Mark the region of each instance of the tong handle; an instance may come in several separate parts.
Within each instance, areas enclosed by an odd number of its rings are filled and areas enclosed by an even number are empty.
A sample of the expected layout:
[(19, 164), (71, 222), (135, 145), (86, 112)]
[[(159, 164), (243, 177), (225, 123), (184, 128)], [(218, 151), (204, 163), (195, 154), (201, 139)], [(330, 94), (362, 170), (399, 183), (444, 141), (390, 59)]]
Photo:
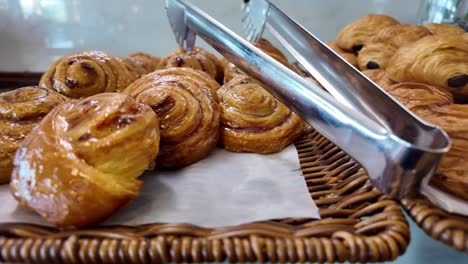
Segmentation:
[[(375, 186), (384, 192), (398, 197), (402, 197), (418, 188), (421, 181), (420, 177), (407, 177), (413, 167), (423, 167), (423, 173), (430, 173), (438, 163), (440, 155), (428, 153), (411, 145), (395, 136), (374, 120), (336, 101), (332, 96), (301, 77), (228, 29), (224, 26), (197, 8), (183, 0), (172, 0), (182, 6), (185, 10), (185, 22), (187, 27), (202, 38), (230, 61), (253, 78), (262, 82), (265, 88), (298, 114), (315, 129), (353, 157), (366, 168)], [(400, 183), (409, 188), (399, 188)], [(390, 180), (391, 184), (382, 181), (382, 179)]]

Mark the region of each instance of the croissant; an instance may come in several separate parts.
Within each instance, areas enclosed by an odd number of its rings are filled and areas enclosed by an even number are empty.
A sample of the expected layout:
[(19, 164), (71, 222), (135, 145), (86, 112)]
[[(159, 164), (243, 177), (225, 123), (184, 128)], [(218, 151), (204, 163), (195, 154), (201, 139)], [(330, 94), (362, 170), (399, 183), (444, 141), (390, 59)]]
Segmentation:
[(370, 14), (360, 18), (349, 24), (342, 29), (337, 36), (336, 42), (338, 46), (342, 49), (346, 51), (351, 51), (356, 53), (363, 48), (366, 41), (371, 37), (376, 34), (381, 30), (387, 27), (399, 24), (397, 20), (389, 16), (384, 15), (380, 14)]
[(136, 52), (131, 54), (127, 57), (123, 58), (123, 61), (129, 64), (133, 71), (137, 73), (139, 78), (140, 77), (153, 71), (157, 70), (161, 59), (157, 57), (155, 57), (149, 54), (141, 52)]
[(20, 204), (35, 211), (51, 224), (64, 228), (76, 228), (94, 225), (104, 220), (137, 196), (142, 183), (137, 178), (144, 170), (153, 168), (159, 145), (159, 130), (158, 119), (150, 107), (137, 103), (129, 95), (114, 93), (103, 93), (80, 100), (74, 100), (60, 105), (50, 112), (30, 134), (25, 138), (16, 154), (10, 187), (13, 194)]
[(68, 101), (66, 97), (60, 94), (42, 87), (34, 86), (29, 86), (6, 92), (0, 94), (0, 184), (9, 182), (13, 167), (13, 159), (16, 151), (21, 143), (27, 135), (39, 122), (43, 117), (55, 107), (63, 102)]
[(233, 79), (221, 87), (218, 91), (218, 96), (220, 101), (221, 115), (221, 130), (220, 143), (227, 150), (235, 152), (249, 152), (265, 154), (279, 152), (294, 141), (295, 139), (303, 133), (305, 127), (302, 119), (277, 100), (262, 87), (250, 78), (246, 76), (241, 76)]
[(431, 32), (426, 28), (422, 26), (405, 24), (398, 24), (382, 29), (375, 35), (370, 38), (365, 42), (365, 47), (358, 53), (357, 62), (361, 70), (372, 69), (383, 69), (387, 67), (388, 62), (394, 53), (402, 46), (420, 39), (425, 36), (431, 35)]
[[(277, 61), (286, 66), (289, 67), (289, 63), (286, 56), (278, 49), (274, 46), (267, 40), (262, 38), (257, 42), (252, 44), (258, 48)], [(246, 74), (244, 73), (233, 64), (223, 58), (224, 72), (224, 78), (223, 83), (227, 83), (232, 79), (236, 77), (245, 76)]]
[(216, 80), (221, 83), (223, 79), (223, 68), (221, 63), (215, 55), (199, 47), (195, 47), (189, 55), (184, 49), (178, 49), (170, 53), (163, 58), (161, 60), (158, 67), (160, 69), (164, 69), (174, 67), (186, 67), (207, 72), (210, 76)]
[(460, 35), (464, 33), (465, 31), (460, 27), (456, 25), (449, 24), (433, 23), (429, 23), (425, 25), (424, 25), (433, 35), (437, 35), (441, 34), (448, 35)]
[(433, 113), (433, 106), (445, 106), (453, 104), (454, 102), (452, 94), (446, 90), (442, 88), (437, 87), (419, 83), (401, 83), (397, 84), (387, 87), (386, 91), (410, 110), (422, 118), (424, 118)]
[(385, 70), (380, 69), (376, 69), (374, 70), (365, 70), (361, 72), (373, 81), (383, 89), (386, 90), (391, 86), (395, 84), (396, 83), (386, 76)]
[(451, 149), (442, 159), (437, 171), (430, 181), (430, 183), (442, 189), (465, 199), (468, 199), (468, 162), (466, 162), (468, 155), (468, 105), (453, 104), (453, 99), (451, 93), (444, 89), (423, 84), (413, 83), (401, 83), (389, 87), (387, 91), (404, 105), (417, 115), (426, 121), (442, 128), (447, 132), (451, 139), (452, 143)]
[(388, 77), (397, 82), (419, 82), (447, 88), (455, 95), (455, 99), (459, 101), (466, 100), (462, 98), (468, 96), (468, 42), (462, 40), (461, 36), (453, 35), (436, 35), (432, 36), (427, 36), (417, 41), (401, 47), (394, 55), (391, 59), (386, 69), (386, 73)]
[(216, 145), (219, 134), (219, 108), (215, 90), (219, 89), (219, 84), (205, 72), (187, 68), (171, 68), (163, 70), (159, 70), (144, 76), (133, 83), (123, 92), (132, 95), (138, 102), (150, 105), (160, 118), (161, 130), (161, 142), (160, 151), (157, 159), (159, 166), (167, 168), (175, 168), (187, 166), (200, 160), (207, 156)]
[(357, 58), (355, 54), (350, 52), (347, 52), (340, 48), (336, 43), (336, 41), (329, 41), (325, 43), (328, 45), (328, 46), (342, 57), (351, 64), (356, 67), (357, 65)]
[(87, 97), (98, 93), (120, 91), (122, 90), (137, 78), (137, 74), (129, 67), (119, 59), (99, 51), (88, 51), (67, 56), (55, 61), (41, 78), (39, 85), (58, 92), (68, 97), (75, 98)]

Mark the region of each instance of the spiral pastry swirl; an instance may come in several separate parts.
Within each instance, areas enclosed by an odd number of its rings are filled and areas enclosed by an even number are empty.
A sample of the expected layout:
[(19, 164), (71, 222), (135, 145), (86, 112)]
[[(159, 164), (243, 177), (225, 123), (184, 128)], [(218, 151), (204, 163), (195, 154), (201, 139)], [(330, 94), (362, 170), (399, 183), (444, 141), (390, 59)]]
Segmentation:
[(68, 101), (66, 97), (60, 94), (38, 86), (29, 86), (6, 92), (0, 94), (0, 184), (9, 182), (13, 167), (13, 159), (16, 151), (21, 143), (30, 131), (39, 123), (41, 119), (55, 107), (63, 102)]
[(40, 86), (56, 91), (68, 97), (75, 98), (80, 98), (89, 96), (100, 93), (108, 92), (121, 91), (125, 88), (137, 78), (137, 74), (120, 59), (99, 51), (88, 51), (64, 57), (58, 60), (51, 65), (46, 73), (41, 77)]
[(229, 151), (240, 152), (249, 152), (265, 154), (279, 152), (295, 140), (304, 130), (304, 123), (298, 116), (277, 100), (260, 85), (247, 76), (234, 78), (218, 90), (218, 97), (220, 101), (221, 115), (221, 134), (220, 141), (222, 146)]
[(380, 14), (370, 14), (365, 16), (358, 19), (344, 27), (338, 34), (336, 40), (337, 46), (346, 51), (358, 53), (364, 46), (366, 41), (371, 37), (376, 34), (381, 30), (387, 27), (399, 24), (397, 20), (389, 16), (384, 15)]
[(375, 35), (370, 38), (365, 42), (365, 46), (359, 53), (357, 59), (358, 65), (361, 70), (372, 69), (383, 69), (387, 67), (388, 62), (392, 56), (400, 47), (412, 42), (416, 41), (426, 36), (431, 35), (431, 33), (427, 28), (417, 25), (400, 24), (388, 27), (381, 30)]
[(153, 168), (159, 145), (159, 128), (158, 119), (150, 107), (137, 103), (129, 95), (114, 93), (103, 93), (80, 100), (74, 100), (60, 105), (50, 112), (41, 122), (25, 139), (16, 154), (10, 187), (13, 194), (20, 204), (32, 209), (50, 223), (63, 228), (84, 227), (99, 223), (137, 196), (141, 183), (137, 178), (144, 170)]
[(132, 71), (134, 71), (138, 74), (138, 78), (144, 75), (154, 71), (158, 69), (161, 59), (159, 58), (146, 53), (140, 52), (135, 52), (124, 58), (123, 57), (123, 61), (129, 65), (130, 65)]
[(401, 47), (392, 57), (386, 69), (386, 73), (388, 77), (397, 82), (418, 82), (436, 86), (444, 87), (454, 94), (456, 100), (466, 100), (468, 97), (468, 42), (462, 40), (461, 36), (455, 35), (436, 35), (432, 36), (427, 36), (419, 40)]
[(175, 67), (186, 67), (206, 72), (207, 73), (218, 82), (222, 82), (223, 78), (223, 68), (221, 63), (217, 57), (213, 54), (199, 47), (194, 47), (190, 54), (185, 51), (186, 50), (180, 48), (170, 53), (163, 58), (162, 58), (160, 63), (158, 67), (160, 69), (165, 69)]
[(200, 160), (207, 156), (217, 143), (219, 132), (219, 108), (215, 92), (220, 85), (206, 73), (188, 68), (171, 68), (169, 69), (159, 70), (144, 76), (136, 81), (124, 91), (132, 96), (139, 102), (151, 106), (160, 118), (161, 130), (161, 146), (157, 161), (159, 166), (167, 168), (177, 168), (187, 166)]

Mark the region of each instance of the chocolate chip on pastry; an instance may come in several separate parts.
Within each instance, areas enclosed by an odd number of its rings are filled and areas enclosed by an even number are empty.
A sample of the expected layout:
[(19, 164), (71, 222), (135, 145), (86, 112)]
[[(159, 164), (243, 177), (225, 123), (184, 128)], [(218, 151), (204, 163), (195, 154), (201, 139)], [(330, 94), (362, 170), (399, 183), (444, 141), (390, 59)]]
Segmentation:
[(217, 57), (213, 54), (199, 47), (195, 47), (190, 54), (183, 49), (178, 49), (170, 53), (163, 58), (162, 58), (160, 63), (158, 67), (160, 69), (165, 69), (173, 67), (186, 67), (206, 72), (214, 79), (221, 83), (223, 79), (223, 68), (221, 63)]
[(346, 51), (357, 53), (364, 47), (366, 41), (371, 37), (376, 34), (381, 30), (387, 27), (398, 24), (400, 23), (397, 20), (389, 16), (384, 15), (380, 14), (370, 14), (356, 20), (342, 29), (337, 36), (336, 42), (338, 46), (342, 49)]
[(462, 40), (461, 36), (457, 35), (436, 35), (432, 36), (427, 36), (417, 41), (401, 47), (394, 55), (391, 59), (386, 69), (386, 73), (388, 77), (397, 82), (419, 82), (437, 86), (444, 87), (454, 94), (456, 101), (461, 101), (468, 96), (468, 59), (468, 42)]
[(387, 90), (387, 88), (396, 83), (387, 76), (384, 70), (380, 69), (374, 69), (372, 70), (365, 70), (361, 72), (382, 88), (382, 89)]
[(160, 58), (156, 57), (146, 53), (140, 52), (135, 52), (124, 58), (123, 59), (124, 62), (129, 64), (133, 69), (134, 71), (138, 73), (139, 77), (154, 71), (158, 69), (159, 64), (161, 60)]
[(220, 143), (226, 150), (237, 152), (249, 152), (265, 154), (279, 152), (294, 141), (295, 139), (303, 133), (305, 125), (301, 118), (294, 113), (284, 105), (278, 101), (259, 84), (246, 76), (241, 76), (233, 79), (221, 87), (218, 91), (218, 96), (220, 101), (221, 115), (221, 128)]
[(154, 167), (154, 160), (158, 152), (159, 140), (159, 126), (157, 117), (149, 106), (139, 104), (129, 95), (117, 93), (103, 93), (80, 100), (73, 100), (58, 106), (45, 116), (37, 127), (24, 140), (19, 148), (14, 161), (14, 168), (10, 185), (11, 192), (21, 205), (31, 209), (42, 216), (48, 222), (62, 228), (76, 228), (94, 225), (106, 219), (136, 197), (142, 184), (137, 178), (147, 169)]
[(357, 65), (357, 58), (355, 54), (350, 52), (347, 52), (342, 49), (338, 47), (335, 41), (329, 41), (325, 43), (328, 46), (342, 57), (352, 65), (356, 67)]
[(425, 36), (431, 35), (430, 31), (426, 28), (422, 26), (405, 24), (400, 24), (388, 27), (381, 30), (375, 35), (370, 38), (365, 42), (365, 47), (358, 53), (357, 62), (361, 70), (372, 69), (383, 69), (387, 67), (388, 62), (395, 52), (402, 46), (420, 39)]
[(138, 77), (136, 73), (132, 71), (130, 67), (120, 59), (99, 51), (88, 51), (64, 57), (58, 60), (51, 65), (48, 70), (41, 78), (39, 85), (49, 89), (54, 90), (68, 97), (75, 98), (87, 97), (98, 93), (120, 91), (124, 89)]
[(446, 35), (460, 35), (466, 32), (460, 27), (456, 25), (449, 24), (433, 23), (429, 23), (423, 26), (430, 30), (430, 32), (434, 35), (441, 35), (439, 34)]
[(218, 83), (206, 73), (189, 68), (169, 68), (171, 69), (158, 70), (142, 77), (130, 85), (124, 92), (134, 97), (136, 101), (150, 106), (159, 116), (161, 127), (161, 143), (160, 150), (157, 160), (159, 166), (166, 168), (178, 168), (190, 165), (206, 157), (217, 144), (219, 133), (219, 108), (216, 96), (216, 91), (219, 87)]
[(68, 98), (56, 92), (37, 86), (29, 86), (6, 92), (0, 94), (0, 184), (8, 183), (13, 169), (13, 159), (15, 154), (21, 143), (31, 130), (33, 130), (45, 115), (49, 113), (54, 107), (68, 100)]

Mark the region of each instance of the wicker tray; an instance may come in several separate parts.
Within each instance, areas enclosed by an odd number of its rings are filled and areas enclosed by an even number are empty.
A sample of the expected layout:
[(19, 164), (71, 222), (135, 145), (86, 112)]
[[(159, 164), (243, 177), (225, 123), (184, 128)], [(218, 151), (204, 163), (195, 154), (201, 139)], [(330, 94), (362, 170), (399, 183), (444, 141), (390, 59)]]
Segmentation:
[(429, 235), (435, 239), (439, 240), (448, 245), (456, 249), (456, 250), (468, 253), (468, 217), (463, 217), (459, 215), (451, 214), (439, 208), (433, 204), (425, 197), (422, 196), (414, 199), (403, 199), (401, 203), (407, 212), (420, 227)]
[(10, 262), (105, 263), (194, 262), (220, 262), (226, 260), (232, 262), (306, 262), (333, 262), (338, 261), (371, 262), (392, 260), (404, 253), (408, 245), (410, 236), (408, 224), (398, 204), (388, 197), (381, 194), (371, 186), (364, 171), (343, 152), (318, 133), (312, 131), (296, 142), (304, 175), (311, 195), (320, 209), (322, 220), (298, 219), (287, 219), (252, 223), (239, 226), (209, 229), (185, 224), (154, 224), (126, 227), (122, 226), (70, 231), (61, 231), (51, 228), (26, 224), (0, 224), (0, 261)]

